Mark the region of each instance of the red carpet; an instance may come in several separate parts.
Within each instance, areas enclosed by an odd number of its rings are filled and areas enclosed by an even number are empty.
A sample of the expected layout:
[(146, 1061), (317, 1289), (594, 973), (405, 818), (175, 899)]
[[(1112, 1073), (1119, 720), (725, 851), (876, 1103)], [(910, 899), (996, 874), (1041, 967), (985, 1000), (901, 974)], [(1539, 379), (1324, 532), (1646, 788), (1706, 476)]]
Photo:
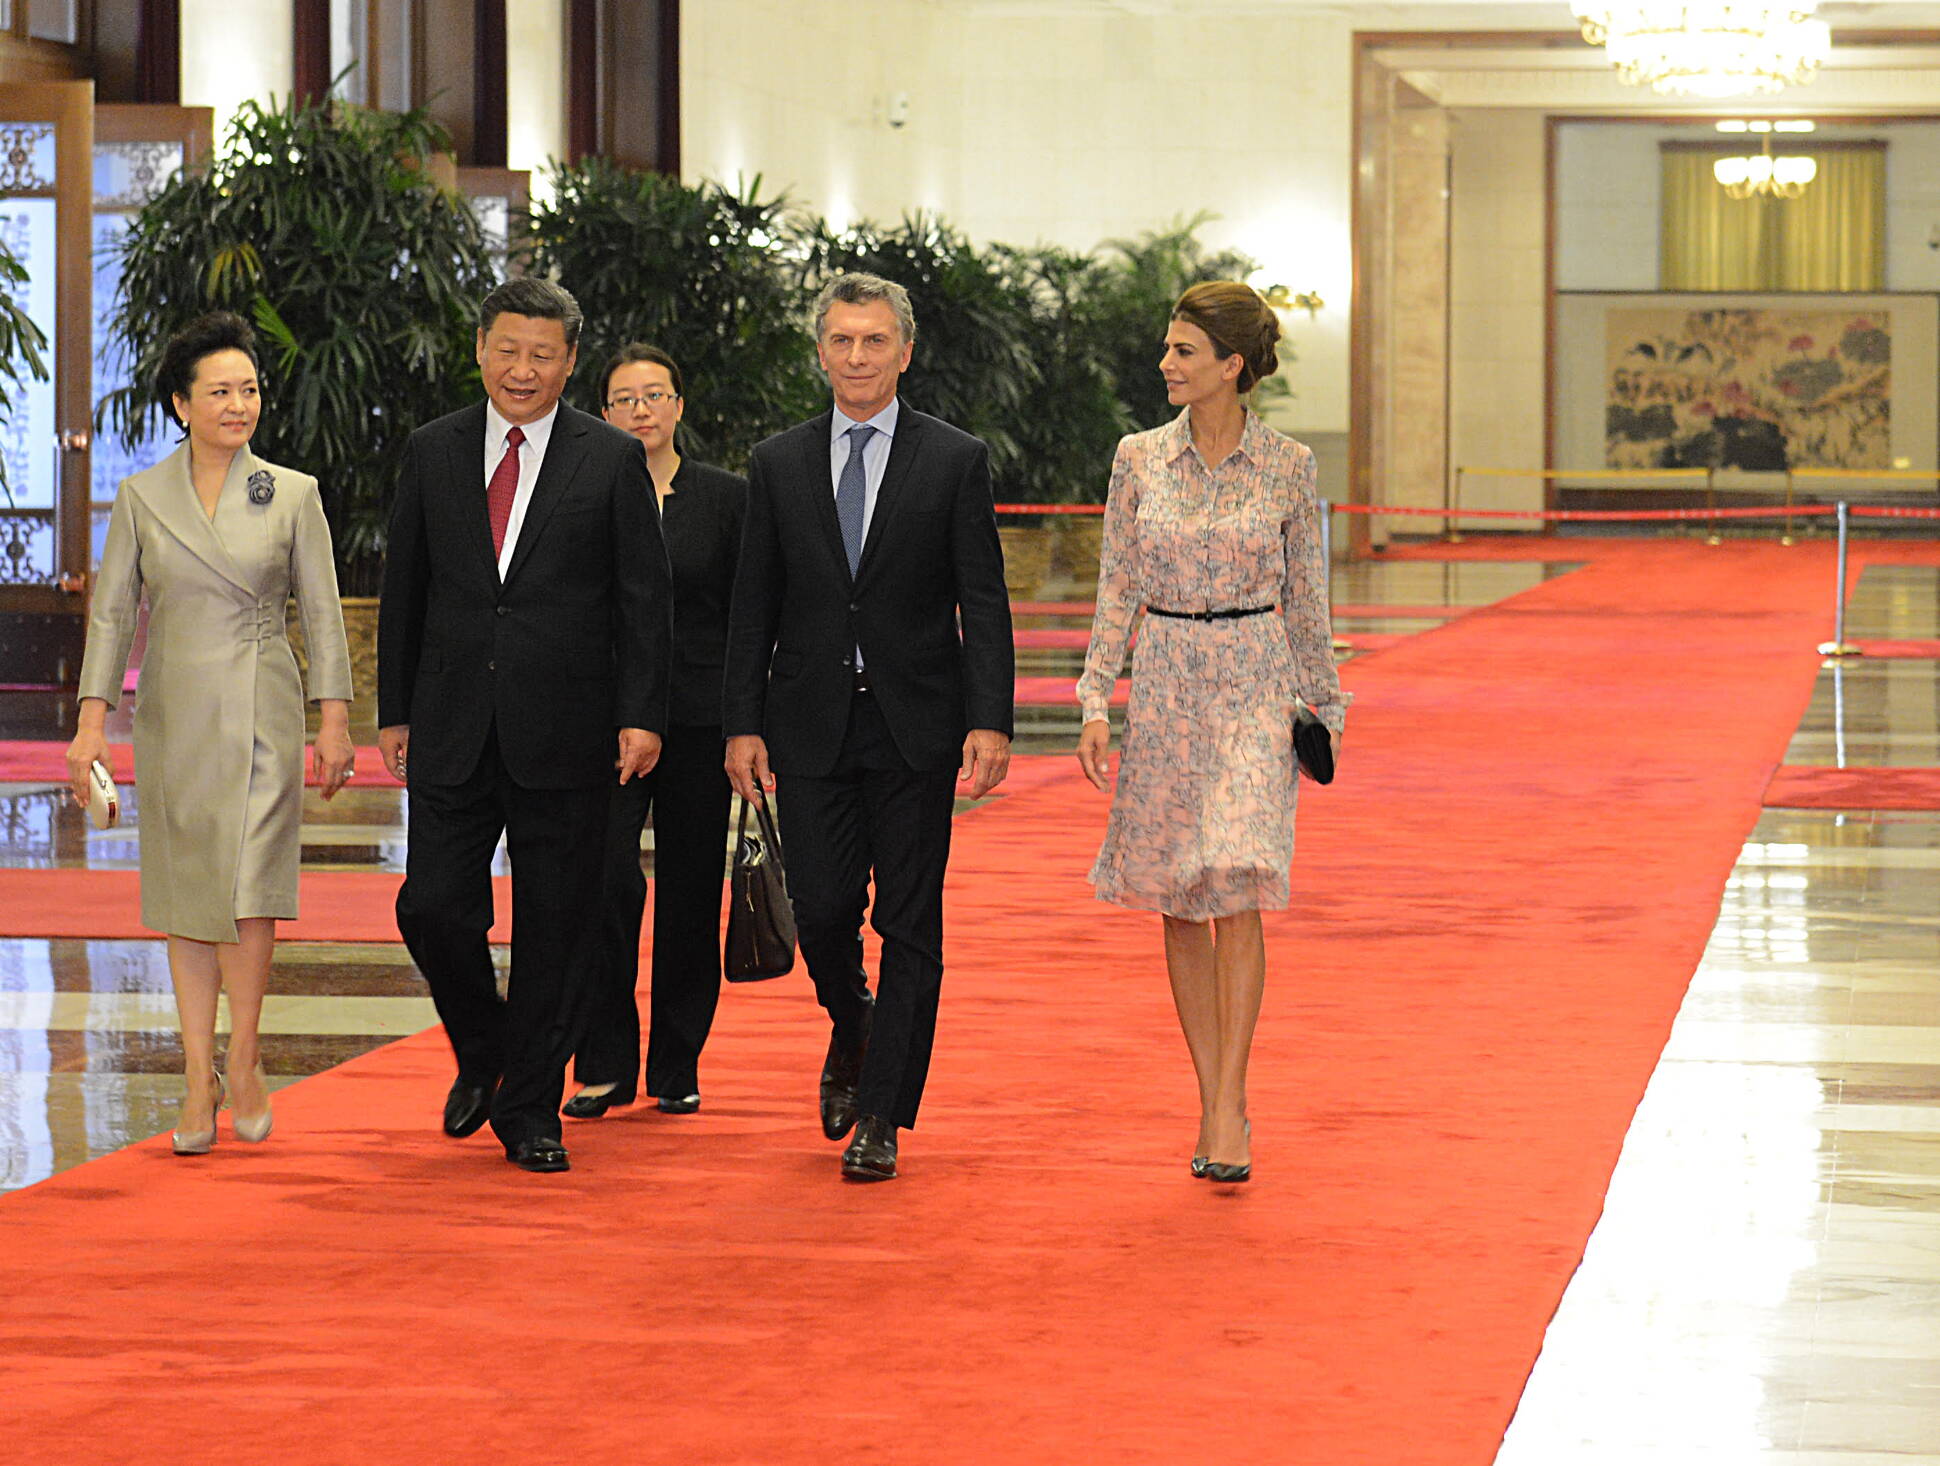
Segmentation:
[(1925, 659), (1940, 658), (1940, 640), (1900, 639), (1857, 639), (1854, 644), (1858, 646), (1865, 657), (1879, 659)]
[(1270, 921), (1272, 974), (1251, 1087), (1257, 1180), (1226, 1192), (1188, 1178), (1193, 1087), (1166, 993), (1157, 921), (1093, 903), (1083, 880), (1106, 809), (1064, 759), (1020, 760), (1006, 796), (962, 817), (951, 871), (949, 977), (928, 1108), (894, 1185), (845, 1189), (812, 1117), (824, 1028), (801, 977), (727, 992), (704, 1067), (705, 1110), (689, 1121), (639, 1111), (567, 1130), (578, 1170), (552, 1179), (513, 1172), (484, 1137), (456, 1144), (434, 1134), (450, 1062), (436, 1033), (399, 1043), (285, 1092), (272, 1142), (181, 1162), (150, 1142), (0, 1201), (0, 1355), (12, 1386), (0, 1414), (9, 1461), (205, 1462), (219, 1447), (277, 1463), (633, 1459), (796, 1466), (840, 1456), (880, 1464), (1273, 1462), (1296, 1466), (1487, 1466), (1598, 1209), (1623, 1133), (1714, 920), (1719, 893), (1814, 680), (1825, 555), (1746, 544), (1569, 544), (1587, 567), (1347, 668), (1359, 694), (1338, 785), (1302, 794), (1297, 909)]
[(1783, 766), (1776, 770), (1764, 794), (1764, 804), (1769, 807), (1869, 810), (1940, 810), (1940, 767), (1856, 767)]
[[(87, 939), (154, 938), (157, 934), (140, 925), (139, 875), (135, 870), (0, 869), (0, 932), (7, 936)], [(305, 871), (300, 879), (300, 918), (278, 924), (281, 939), (306, 941), (391, 942), (399, 940), (392, 907), (403, 876), (394, 872), (344, 871)], [(509, 941), (510, 919), (509, 877), (494, 878), (498, 921), (493, 930), (494, 940)]]

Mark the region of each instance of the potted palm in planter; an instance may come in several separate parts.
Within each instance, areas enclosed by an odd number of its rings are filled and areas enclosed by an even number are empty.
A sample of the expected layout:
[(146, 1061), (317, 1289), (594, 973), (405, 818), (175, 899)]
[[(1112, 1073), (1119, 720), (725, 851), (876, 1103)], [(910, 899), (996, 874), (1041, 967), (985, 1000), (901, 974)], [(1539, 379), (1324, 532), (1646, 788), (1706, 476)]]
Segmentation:
[(756, 442), (816, 411), (823, 395), (789, 250), (792, 227), (785, 198), (761, 198), (759, 177), (736, 193), (710, 181), (689, 185), (667, 175), (628, 169), (597, 157), (554, 168), (552, 197), (530, 210), (522, 253), (528, 269), (556, 279), (578, 298), (587, 316), (571, 393), (578, 406), (599, 412), (602, 367), (616, 348), (636, 339), (662, 347), (679, 362), (687, 389), (681, 451), (738, 472)]
[(390, 500), (408, 433), (477, 395), (473, 343), (476, 303), (496, 281), (488, 245), (465, 199), (436, 181), (431, 164), (450, 140), (422, 109), (393, 115), (334, 103), (275, 107), (245, 101), (207, 169), (176, 174), (134, 217), (121, 243), (121, 282), (110, 325), (114, 348), (126, 353), (131, 385), (106, 397), (97, 413), (133, 443), (153, 432), (149, 392), (163, 343), (187, 321), (211, 309), (229, 309), (253, 321), (260, 332), (265, 409), (253, 446), (264, 456), (317, 475), (333, 531), (360, 701), (374, 686), (370, 645)]

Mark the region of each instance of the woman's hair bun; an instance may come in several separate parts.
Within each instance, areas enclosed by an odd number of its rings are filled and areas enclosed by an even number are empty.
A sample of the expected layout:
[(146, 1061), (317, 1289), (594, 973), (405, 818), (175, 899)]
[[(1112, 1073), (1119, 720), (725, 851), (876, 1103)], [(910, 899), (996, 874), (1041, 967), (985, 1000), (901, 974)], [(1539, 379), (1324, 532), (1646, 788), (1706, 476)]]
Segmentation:
[(1240, 281), (1204, 281), (1187, 288), (1174, 308), (1173, 318), (1196, 326), (1206, 333), (1221, 358), (1239, 353), (1244, 361), (1236, 389), (1243, 394), (1251, 391), (1258, 381), (1278, 371), (1277, 343), (1281, 335), (1280, 319), (1256, 289)]

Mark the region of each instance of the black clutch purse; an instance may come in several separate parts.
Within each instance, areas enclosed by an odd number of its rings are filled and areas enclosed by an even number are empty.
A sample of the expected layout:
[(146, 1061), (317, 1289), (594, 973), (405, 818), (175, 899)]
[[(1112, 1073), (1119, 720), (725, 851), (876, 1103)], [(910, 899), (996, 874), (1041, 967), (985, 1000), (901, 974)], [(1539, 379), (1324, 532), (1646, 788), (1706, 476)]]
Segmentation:
[(1309, 779), (1324, 785), (1332, 782), (1334, 775), (1334, 762), (1330, 732), (1319, 718), (1303, 704), (1296, 703), (1293, 730), (1293, 745), (1299, 768)]
[(724, 977), (730, 982), (745, 982), (776, 978), (793, 970), (798, 931), (786, 887), (783, 857), (775, 820), (767, 800), (752, 805), (757, 817), (757, 831), (751, 834), (748, 827), (749, 803), (742, 804), (730, 882), (730, 907), (723, 958)]

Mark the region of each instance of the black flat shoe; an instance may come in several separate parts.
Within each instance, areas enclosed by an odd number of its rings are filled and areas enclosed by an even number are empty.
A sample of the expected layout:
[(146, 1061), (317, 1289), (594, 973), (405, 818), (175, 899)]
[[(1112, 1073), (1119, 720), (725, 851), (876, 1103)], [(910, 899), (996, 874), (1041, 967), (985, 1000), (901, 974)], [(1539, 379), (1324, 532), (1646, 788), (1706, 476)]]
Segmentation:
[(657, 1101), (657, 1108), (663, 1113), (679, 1115), (692, 1114), (699, 1110), (701, 1101), (698, 1092), (679, 1097), (661, 1096)]
[(507, 1160), (525, 1171), (544, 1173), (563, 1172), (570, 1170), (569, 1155), (559, 1140), (547, 1138), (524, 1140), (507, 1150)]
[(604, 1115), (609, 1109), (630, 1106), (634, 1101), (634, 1095), (622, 1095), (616, 1090), (611, 1090), (604, 1094), (590, 1097), (583, 1091), (573, 1096), (562, 1106), (561, 1114), (575, 1119), (595, 1119)]
[(894, 1179), (897, 1174), (897, 1145), (896, 1126), (887, 1120), (871, 1115), (864, 1115), (857, 1121), (854, 1138), (842, 1155), (842, 1174), (848, 1179), (867, 1182)]
[(454, 1081), (449, 1091), (443, 1113), (443, 1129), (447, 1135), (456, 1138), (464, 1138), (474, 1133), (484, 1124), (490, 1113), (492, 1086), (470, 1083), (462, 1077)]

